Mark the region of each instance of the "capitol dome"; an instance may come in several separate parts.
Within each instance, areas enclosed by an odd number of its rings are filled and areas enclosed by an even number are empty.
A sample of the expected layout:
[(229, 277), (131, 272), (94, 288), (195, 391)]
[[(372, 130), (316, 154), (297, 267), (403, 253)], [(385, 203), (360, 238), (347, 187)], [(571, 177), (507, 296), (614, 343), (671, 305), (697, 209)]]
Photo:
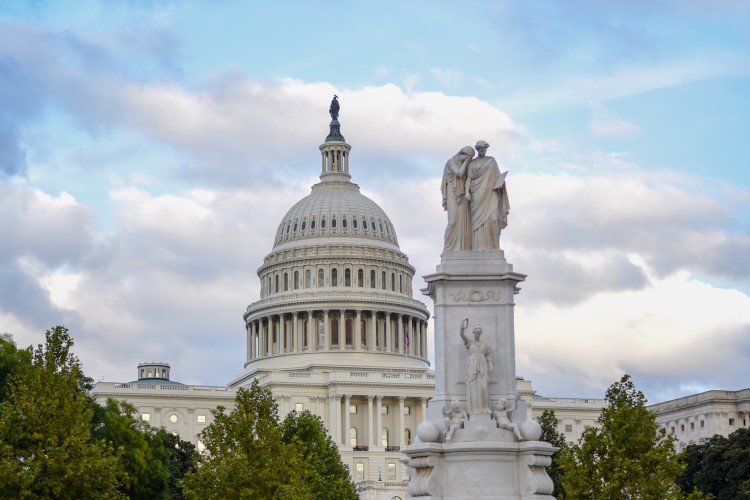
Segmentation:
[(382, 208), (361, 193), (358, 185), (351, 182), (349, 167), (350, 146), (341, 134), (338, 119), (332, 119), (328, 138), (320, 145), (321, 161), (320, 182), (313, 186), (310, 194), (293, 205), (283, 217), (278, 227), (272, 249), (258, 270), (261, 286), (260, 300), (249, 305), (244, 315), (248, 335), (245, 371), (233, 384), (242, 384), (266, 371), (293, 370), (318, 364), (345, 367), (370, 363), (379, 370), (389, 367), (427, 370), (427, 322), (429, 314), (424, 303), (414, 299), (412, 283), (415, 270), (399, 247), (395, 228)]

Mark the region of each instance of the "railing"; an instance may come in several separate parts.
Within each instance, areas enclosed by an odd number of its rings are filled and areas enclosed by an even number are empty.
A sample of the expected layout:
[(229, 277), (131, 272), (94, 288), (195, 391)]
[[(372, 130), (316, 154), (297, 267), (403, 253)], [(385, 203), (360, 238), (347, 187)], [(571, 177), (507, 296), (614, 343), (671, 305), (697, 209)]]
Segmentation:
[(369, 451), (369, 446), (367, 445), (361, 445), (359, 446), (355, 446), (353, 447), (353, 451)]
[(350, 372), (350, 376), (352, 377), (359, 378), (368, 378), (369, 374), (368, 372), (354, 371), (356, 372)]
[(385, 449), (386, 452), (399, 452), (400, 450), (400, 446), (386, 446)]
[(308, 378), (312, 377), (310, 372), (289, 372), (289, 378)]
[(100, 382), (95, 385), (94, 390), (95, 393), (105, 393), (109, 391), (115, 391), (140, 390), (194, 392), (211, 392), (232, 393), (235, 389), (223, 386), (188, 385), (172, 384), (153, 384), (131, 383), (116, 383)]

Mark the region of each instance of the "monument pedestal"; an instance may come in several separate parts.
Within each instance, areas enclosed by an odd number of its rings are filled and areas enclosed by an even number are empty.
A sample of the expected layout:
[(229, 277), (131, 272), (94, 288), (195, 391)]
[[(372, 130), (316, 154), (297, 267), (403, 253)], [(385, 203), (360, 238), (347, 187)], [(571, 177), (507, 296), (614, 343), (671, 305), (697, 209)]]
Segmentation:
[[(422, 291), (435, 302), (436, 395), (429, 402), (426, 420), (417, 429), (417, 441), (405, 450), (412, 473), (406, 498), (455, 500), (462, 499), (552, 499), (553, 484), (545, 469), (551, 462), (551, 455), (557, 450), (548, 443), (538, 441), (540, 429), (537, 423), (527, 420), (525, 403), (515, 393), (514, 297), (526, 276), (514, 272), (501, 250), (445, 252), (436, 273), (424, 277), (429, 286)], [(468, 359), (467, 348), (459, 333), (464, 318), (468, 318), (468, 334), (475, 325), (481, 327), (481, 341), (490, 347), (493, 369), (487, 376), (487, 389), (490, 412), (472, 414), (467, 407), (466, 367)], [(450, 412), (452, 401), (466, 411), (462, 417)], [(450, 435), (447, 431), (452, 423), (456, 427)]]

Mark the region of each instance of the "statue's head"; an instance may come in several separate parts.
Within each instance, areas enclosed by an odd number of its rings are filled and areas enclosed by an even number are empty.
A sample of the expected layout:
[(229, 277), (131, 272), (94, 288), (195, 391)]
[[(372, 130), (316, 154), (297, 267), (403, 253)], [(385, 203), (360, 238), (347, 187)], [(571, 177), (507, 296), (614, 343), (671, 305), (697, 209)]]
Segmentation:
[(474, 156), (474, 150), (475, 149), (470, 146), (464, 146), (459, 152), (459, 156), (464, 157), (468, 157), (470, 158)]
[(451, 402), (450, 406), (452, 410), (457, 410), (460, 408), (459, 403), (457, 399), (453, 398), (451, 401)]
[(482, 140), (480, 140), (476, 142), (475, 148), (478, 154), (478, 156), (482, 157), (485, 156), (486, 152), (489, 147), (489, 145), (486, 141)]
[(480, 326), (478, 325), (476, 325), (473, 329), (473, 333), (476, 340), (478, 340), (480, 337), (482, 333), (482, 330)]

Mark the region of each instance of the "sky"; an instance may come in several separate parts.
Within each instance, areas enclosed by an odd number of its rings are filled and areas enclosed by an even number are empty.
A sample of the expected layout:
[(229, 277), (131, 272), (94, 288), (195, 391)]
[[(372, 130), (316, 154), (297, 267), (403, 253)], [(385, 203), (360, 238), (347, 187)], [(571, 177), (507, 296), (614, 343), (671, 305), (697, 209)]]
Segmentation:
[(0, 332), (10, 333), (20, 347), (42, 343), (46, 329), (61, 323), (69, 328), (86, 374), (97, 380), (131, 381), (140, 361), (169, 361), (173, 379), (186, 383), (224, 385), (242, 371), (245, 353), (243, 311), (260, 296), (257, 269), (271, 250), (277, 225), (294, 202), (307, 194), (320, 172), (319, 145), (328, 133), (328, 106), (334, 93), (340, 97), (342, 132), (351, 146), (350, 169), (354, 181), (390, 215), (403, 250), (416, 269), (414, 297), (434, 306), (419, 290), (439, 262), (445, 221), (439, 187), (444, 162), (462, 147), (485, 139), (507, 176), (511, 210), (500, 244), (515, 271), (528, 275), (515, 305), (516, 369), (543, 396), (602, 398), (607, 387), (627, 371), (652, 404), (709, 389), (734, 390), (750, 386), (750, 63), (750, 4), (744, 1), (366, 1), (362, 2), (145, 0), (16, 1), (0, 1)]

